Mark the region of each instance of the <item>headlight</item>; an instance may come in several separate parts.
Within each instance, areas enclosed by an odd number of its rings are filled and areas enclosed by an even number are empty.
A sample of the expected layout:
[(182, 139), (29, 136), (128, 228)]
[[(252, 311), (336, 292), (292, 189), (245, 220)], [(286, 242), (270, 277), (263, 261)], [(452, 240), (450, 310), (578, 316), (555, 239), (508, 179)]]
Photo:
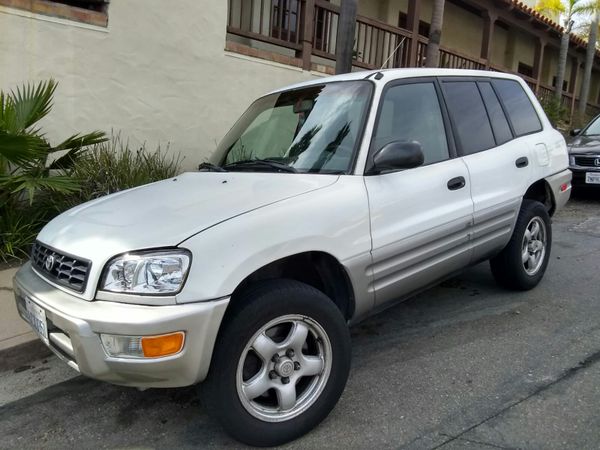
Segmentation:
[(571, 155), (569, 155), (569, 162), (571, 166), (574, 166), (575, 164), (575, 157)]
[(151, 253), (131, 253), (113, 259), (105, 268), (100, 289), (105, 291), (143, 295), (171, 295), (180, 291), (186, 278), (190, 263), (190, 254), (182, 250), (172, 250), (170, 251), (159, 251)]

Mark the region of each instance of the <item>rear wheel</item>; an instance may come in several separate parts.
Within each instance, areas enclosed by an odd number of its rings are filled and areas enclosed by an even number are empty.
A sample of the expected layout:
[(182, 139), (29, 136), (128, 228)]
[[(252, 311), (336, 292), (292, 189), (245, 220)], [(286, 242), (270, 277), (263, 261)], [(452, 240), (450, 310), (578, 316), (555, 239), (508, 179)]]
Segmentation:
[(529, 290), (536, 286), (542, 278), (546, 270), (550, 255), (552, 238), (550, 217), (544, 206), (539, 202), (525, 199), (523, 203), (511, 239), (502, 252), (490, 261), (492, 272), (498, 283), (509, 288), (519, 290)]
[(302, 435), (322, 421), (336, 404), (345, 386), (350, 366), (350, 336), (345, 320), (333, 302), (321, 292), (305, 284), (289, 280), (278, 280), (263, 283), (242, 294), (228, 315), (218, 339), (206, 385), (211, 414), (215, 414), (229, 434), (248, 445), (269, 446), (285, 443)]

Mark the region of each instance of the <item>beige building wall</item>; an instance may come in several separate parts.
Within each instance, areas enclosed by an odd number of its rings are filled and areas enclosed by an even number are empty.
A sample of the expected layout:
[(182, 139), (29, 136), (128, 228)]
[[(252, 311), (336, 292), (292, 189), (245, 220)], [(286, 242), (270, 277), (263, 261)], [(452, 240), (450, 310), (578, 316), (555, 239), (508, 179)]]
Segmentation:
[(112, 1), (109, 6), (109, 27), (105, 29), (39, 15), (0, 6), (0, 86), (4, 89), (17, 87), (23, 83), (55, 78), (59, 83), (53, 110), (43, 124), (51, 139), (56, 141), (76, 132), (121, 130), (134, 146), (146, 142), (149, 148), (170, 143), (170, 149), (185, 156), (185, 168), (192, 168), (209, 155), (236, 119), (255, 98), (281, 86), (313, 78), (318, 75), (299, 69), (225, 52), (227, 13), (227, 2), (223, 0), (179, 0), (176, 4), (159, 0)]
[[(510, 31), (496, 24), (494, 28), (494, 32), (493, 39), (491, 57), (491, 63), (494, 65), (505, 67), (507, 62), (507, 53)], [(512, 64), (512, 60), (510, 63)]]
[[(444, 12), (444, 22), (441, 45), (455, 49), (462, 53), (476, 58), (480, 57), (483, 34), (483, 22), (482, 18), (465, 10), (450, 2), (446, 2)], [(431, 20), (427, 19), (428, 23)]]

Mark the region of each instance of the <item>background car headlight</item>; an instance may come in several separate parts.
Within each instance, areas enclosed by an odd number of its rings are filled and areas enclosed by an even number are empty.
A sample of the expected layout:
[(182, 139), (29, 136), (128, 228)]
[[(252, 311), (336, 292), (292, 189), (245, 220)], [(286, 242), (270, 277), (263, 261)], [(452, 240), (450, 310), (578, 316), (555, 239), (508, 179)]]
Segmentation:
[(571, 155), (569, 155), (569, 162), (571, 166), (574, 166), (575, 164), (575, 157)]
[(181, 290), (189, 268), (191, 258), (188, 252), (180, 250), (158, 252), (153, 253), (127, 254), (113, 259), (105, 268), (101, 290), (120, 293), (166, 295), (175, 294)]

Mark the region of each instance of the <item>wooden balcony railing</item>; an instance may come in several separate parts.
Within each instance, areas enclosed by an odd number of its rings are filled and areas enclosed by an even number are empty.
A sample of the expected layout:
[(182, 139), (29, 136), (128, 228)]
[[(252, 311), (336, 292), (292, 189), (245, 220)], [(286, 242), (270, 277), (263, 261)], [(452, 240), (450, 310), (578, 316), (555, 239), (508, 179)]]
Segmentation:
[[(285, 48), (301, 59), (303, 68), (311, 68), (311, 56), (328, 60), (335, 61), (339, 14), (339, 7), (324, 0), (228, 0), (229, 5), (227, 32), (240, 37)], [(416, 47), (412, 48), (413, 34), (408, 30), (360, 15), (357, 18), (354, 40), (354, 66), (366, 69), (420, 67), (425, 65), (428, 38), (416, 35)], [(440, 48), (439, 67), (460, 69), (491, 70), (516, 73), (512, 70), (491, 64), (486, 60), (442, 46)], [(539, 83), (537, 79), (519, 74), (543, 102), (551, 99), (554, 94), (554, 88)], [(562, 93), (562, 105), (573, 113), (578, 103), (571, 93)], [(592, 115), (600, 112), (600, 105), (588, 104), (588, 113)]]
[[(362, 16), (358, 16), (355, 33), (354, 44), (354, 65), (367, 69), (403, 67), (408, 67), (408, 48), (410, 41), (410, 33), (406, 30), (396, 27)], [(339, 7), (321, 0), (315, 0), (314, 31), (312, 46), (312, 54), (328, 59), (335, 60), (337, 31), (339, 16)]]
[(228, 23), (227, 31), (231, 34), (288, 48), (299, 51), (302, 47), (300, 43), (304, 1), (298, 0), (229, 0)]

